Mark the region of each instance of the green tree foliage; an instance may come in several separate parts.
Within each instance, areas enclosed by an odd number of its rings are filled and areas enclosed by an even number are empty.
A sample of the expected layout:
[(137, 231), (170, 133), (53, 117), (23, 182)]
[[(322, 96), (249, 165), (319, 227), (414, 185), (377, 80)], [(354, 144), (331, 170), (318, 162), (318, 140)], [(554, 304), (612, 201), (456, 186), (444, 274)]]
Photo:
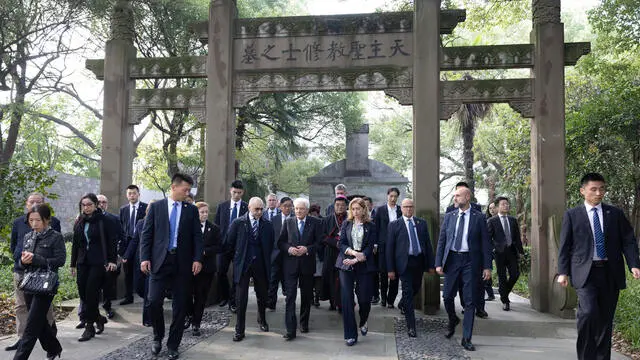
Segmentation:
[(592, 25), (598, 34), (599, 39), (605, 41), (610, 47), (618, 52), (624, 52), (629, 49), (636, 50), (640, 47), (640, 3), (636, 0), (602, 0), (600, 5), (589, 12), (589, 19)]

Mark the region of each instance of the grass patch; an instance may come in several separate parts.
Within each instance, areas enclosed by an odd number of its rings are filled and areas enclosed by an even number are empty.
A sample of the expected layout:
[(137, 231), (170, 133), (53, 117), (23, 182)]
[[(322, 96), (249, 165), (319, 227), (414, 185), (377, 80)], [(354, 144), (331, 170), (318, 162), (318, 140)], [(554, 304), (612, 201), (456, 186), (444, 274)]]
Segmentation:
[(633, 350), (640, 350), (640, 320), (640, 281), (633, 279), (632, 275), (627, 272), (627, 289), (620, 292), (620, 295), (614, 321), (614, 326), (615, 330), (625, 342), (627, 342)]

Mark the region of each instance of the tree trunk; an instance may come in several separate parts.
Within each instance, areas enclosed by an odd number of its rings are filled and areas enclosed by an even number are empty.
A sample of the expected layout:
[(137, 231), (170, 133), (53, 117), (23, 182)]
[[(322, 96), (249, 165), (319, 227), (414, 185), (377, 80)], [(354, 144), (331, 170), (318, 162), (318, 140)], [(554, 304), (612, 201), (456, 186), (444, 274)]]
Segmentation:
[(463, 149), (463, 158), (464, 174), (466, 182), (468, 183), (472, 193), (474, 195), (475, 185), (474, 172), (473, 168), (474, 158), (473, 145), (475, 133), (475, 123), (472, 121), (467, 121), (462, 123)]
[(203, 165), (200, 177), (199, 177), (197, 185), (197, 198), (204, 200), (204, 190), (206, 171), (207, 166), (206, 161), (206, 127), (202, 126), (200, 130), (200, 152), (201, 160)]

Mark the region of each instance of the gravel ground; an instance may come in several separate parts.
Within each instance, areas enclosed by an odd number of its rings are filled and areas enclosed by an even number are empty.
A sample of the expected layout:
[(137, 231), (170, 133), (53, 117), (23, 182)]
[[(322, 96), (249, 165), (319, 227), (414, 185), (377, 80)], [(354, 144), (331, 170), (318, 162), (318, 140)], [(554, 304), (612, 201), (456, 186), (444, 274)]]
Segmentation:
[(453, 360), (472, 359), (465, 354), (465, 350), (461, 346), (455, 339), (455, 337), (449, 340), (444, 337), (447, 324), (446, 320), (429, 318), (425, 319), (416, 319), (416, 326), (417, 338), (408, 338), (405, 318), (395, 317), (395, 331), (397, 351), (399, 360), (421, 360), (428, 359), (437, 360), (442, 359)]
[[(191, 330), (185, 330), (180, 346), (178, 350), (181, 353), (200, 342), (208, 338), (228, 325), (231, 317), (227, 311), (205, 310), (201, 325), (201, 337), (195, 337), (191, 335)], [(151, 348), (153, 337), (152, 333), (150, 335), (135, 341), (108, 354), (99, 358), (99, 360), (148, 359), (153, 358), (151, 354)], [(166, 358), (167, 354), (166, 342), (169, 324), (165, 324), (167, 328), (162, 345), (162, 350), (157, 358)]]

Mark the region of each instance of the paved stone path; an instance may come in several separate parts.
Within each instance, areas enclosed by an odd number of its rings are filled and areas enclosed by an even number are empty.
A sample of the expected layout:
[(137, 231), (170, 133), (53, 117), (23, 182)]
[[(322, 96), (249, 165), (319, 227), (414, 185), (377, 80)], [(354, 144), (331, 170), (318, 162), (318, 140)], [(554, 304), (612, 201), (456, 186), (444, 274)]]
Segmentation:
[[(387, 309), (373, 304), (369, 326), (369, 333), (366, 337), (360, 336), (357, 344), (351, 348), (344, 345), (341, 315), (334, 311), (328, 311), (327, 302), (323, 302), (320, 309), (312, 308), (309, 334), (299, 334), (296, 340), (289, 342), (283, 341), (284, 325), (284, 299), (279, 299), (277, 311), (266, 313), (271, 332), (265, 333), (260, 331), (256, 322), (256, 303), (252, 293), (247, 316), (246, 338), (240, 344), (232, 341), (236, 318), (226, 311), (216, 307), (208, 309), (206, 315), (207, 324), (203, 326), (203, 337), (193, 337), (190, 331), (185, 331), (183, 342), (180, 348), (181, 359), (207, 360), (214, 359), (304, 360), (359, 359), (383, 360), (438, 359), (545, 360), (575, 359), (575, 321), (560, 319), (547, 314), (541, 314), (531, 309), (527, 300), (516, 296), (512, 297), (512, 312), (503, 312), (498, 301), (487, 302), (488, 319), (476, 319), (473, 340), (478, 351), (466, 352), (460, 346), (460, 326), (452, 339), (448, 340), (443, 337), (446, 316), (443, 309), (435, 316), (418, 316), (418, 338), (407, 338), (403, 319), (397, 309)], [(81, 331), (74, 328), (77, 323), (77, 317), (74, 312), (67, 320), (58, 323), (59, 338), (63, 346), (62, 359), (74, 360), (105, 359), (153, 359), (149, 351), (152, 329), (140, 326), (141, 306), (138, 298), (138, 303), (116, 308), (116, 317), (106, 325), (105, 332), (85, 344), (77, 341)], [(46, 357), (38, 343), (32, 355), (32, 360)], [(13, 337), (0, 338), (0, 345), (2, 349), (14, 341)], [(0, 359), (12, 359), (13, 354), (0, 349)], [(169, 322), (170, 303), (165, 305), (165, 314)], [(615, 353), (611, 359), (619, 360), (628, 358)], [(157, 359), (166, 359), (162, 352)]]

